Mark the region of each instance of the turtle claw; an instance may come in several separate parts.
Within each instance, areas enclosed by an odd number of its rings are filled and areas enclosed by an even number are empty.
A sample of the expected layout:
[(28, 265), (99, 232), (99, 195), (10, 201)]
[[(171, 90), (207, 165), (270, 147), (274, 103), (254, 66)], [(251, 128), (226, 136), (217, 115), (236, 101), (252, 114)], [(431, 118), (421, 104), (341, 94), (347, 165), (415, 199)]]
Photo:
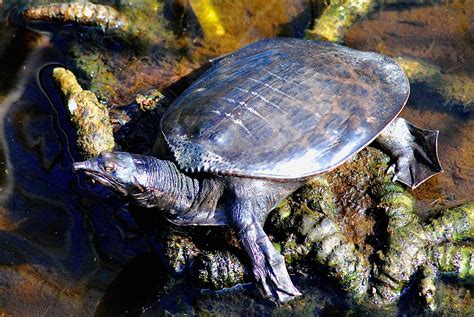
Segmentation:
[[(284, 304), (296, 297), (302, 295), (293, 284), (290, 278), (285, 265), (284, 257), (275, 250), (274, 250), (272, 245), (272, 250), (263, 250), (269, 256), (266, 260), (265, 266), (262, 271), (257, 266), (254, 270), (255, 276), (259, 279), (260, 287), (263, 296), (274, 301), (278, 304)], [(268, 258), (272, 260), (269, 264)]]
[(301, 295), (292, 282), (288, 273), (283, 256), (275, 249), (264, 230), (261, 223), (262, 221), (255, 216), (248, 201), (242, 201), (242, 204), (238, 203), (234, 205), (233, 216), (233, 225), (238, 234), (241, 245), (248, 255), (252, 266), (252, 271), (258, 288), (263, 296), (278, 304), (286, 303), (295, 297)]
[[(386, 173), (390, 175), (391, 174), (396, 174), (396, 167), (397, 165), (395, 164), (390, 165), (389, 167), (386, 171)], [(392, 181), (396, 181), (395, 176), (392, 179)]]
[[(394, 181), (398, 181), (407, 185), (414, 189), (429, 178), (443, 171), (438, 158), (437, 144), (439, 131), (418, 128), (402, 118), (398, 118), (388, 126), (376, 140), (381, 147), (396, 160), (395, 169)], [(386, 171), (388, 172), (392, 171), (393, 165)]]
[(242, 245), (249, 255), (251, 260), (253, 273), (259, 289), (263, 297), (267, 298), (279, 304), (285, 303), (297, 296), (301, 296), (301, 294), (292, 283), (285, 265), (284, 257), (274, 248), (258, 221), (257, 220), (239, 232)]

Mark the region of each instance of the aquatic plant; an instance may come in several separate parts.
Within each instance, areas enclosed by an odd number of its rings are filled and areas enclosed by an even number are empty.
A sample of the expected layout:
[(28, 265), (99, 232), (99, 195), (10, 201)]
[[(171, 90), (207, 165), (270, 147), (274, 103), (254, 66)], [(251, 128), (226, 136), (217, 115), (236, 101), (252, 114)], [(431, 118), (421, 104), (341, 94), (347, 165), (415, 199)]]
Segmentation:
[(345, 33), (357, 20), (362, 18), (372, 11), (376, 3), (374, 0), (332, 0), (316, 20), (313, 28), (307, 31), (306, 37), (310, 39), (316, 39), (340, 43), (343, 42)]

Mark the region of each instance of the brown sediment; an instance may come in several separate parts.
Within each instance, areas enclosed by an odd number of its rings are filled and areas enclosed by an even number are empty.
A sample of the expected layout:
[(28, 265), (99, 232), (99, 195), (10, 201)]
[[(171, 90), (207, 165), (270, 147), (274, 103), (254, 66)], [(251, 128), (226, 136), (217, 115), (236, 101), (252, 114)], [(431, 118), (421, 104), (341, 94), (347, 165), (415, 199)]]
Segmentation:
[(439, 174), (429, 180), (412, 192), (417, 201), (417, 212), (424, 213), (437, 208), (458, 205), (472, 200), (474, 191), (474, 117), (466, 114), (464, 119), (447, 113), (408, 108), (403, 111), (402, 116), (417, 125), (432, 129), (436, 129), (440, 130), (439, 139), (439, 154), (444, 173)]
[(474, 25), (469, 23), (474, 10), (472, 4), (468, 1), (459, 1), (454, 3), (440, 5), (410, 6), (403, 9), (395, 8), (375, 11), (365, 19), (358, 22), (346, 33), (345, 42), (350, 47), (363, 50), (377, 51), (393, 57), (403, 56), (417, 58), (441, 67), (445, 71), (455, 73), (465, 71), (474, 67), (474, 48), (471, 43), (471, 34)]
[(9, 308), (6, 311), (0, 310), (0, 315), (16, 315), (17, 312), (21, 312), (26, 315), (47, 315), (51, 312), (61, 315), (76, 315), (81, 314), (92, 315), (101, 298), (102, 294), (92, 289), (88, 289), (82, 282), (78, 283), (71, 280), (67, 281), (57, 277), (62, 274), (51, 269), (33, 264), (21, 264), (14, 267), (3, 266), (0, 278), (2, 282), (0, 286), (0, 293), (10, 295), (7, 297), (3, 297), (2, 306)]
[(412, 83), (411, 95), (406, 108), (400, 115), (420, 127), (440, 130), (439, 139), (439, 153), (441, 164), (445, 172), (430, 179), (412, 192), (417, 201), (416, 212), (423, 214), (464, 203), (473, 199), (474, 189), (474, 118), (472, 114), (474, 83), (474, 59), (474, 49), (472, 43), (474, 24), (472, 19), (474, 7), (463, 1), (440, 5), (408, 6), (402, 10), (389, 8), (371, 13), (366, 20), (357, 22), (346, 34), (345, 39), (346, 45), (362, 50), (377, 51), (400, 59), (403, 63)]

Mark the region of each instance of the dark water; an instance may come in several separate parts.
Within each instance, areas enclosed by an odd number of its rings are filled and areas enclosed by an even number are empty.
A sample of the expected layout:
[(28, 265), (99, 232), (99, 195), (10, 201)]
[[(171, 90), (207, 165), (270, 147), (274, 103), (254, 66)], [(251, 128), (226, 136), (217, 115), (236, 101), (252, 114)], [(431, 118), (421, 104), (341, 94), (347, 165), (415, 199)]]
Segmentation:
[[(164, 220), (150, 211), (129, 211), (127, 205), (111, 192), (92, 186), (71, 171), (72, 162), (81, 159), (75, 147), (74, 131), (62, 109), (62, 103), (43, 69), (48, 63), (59, 62), (78, 69), (95, 70), (94, 75), (80, 77), (83, 83), (115, 103), (128, 104), (133, 95), (154, 87), (166, 90), (171, 98), (183, 90), (194, 78), (205, 61), (264, 37), (277, 36), (302, 37), (324, 5), (310, 1), (245, 1), (226, 10), (218, 6), (214, 8), (221, 20), (213, 20), (214, 29), (199, 19), (199, 8), (172, 1), (159, 2), (160, 11), (147, 10), (140, 21), (153, 24), (149, 40), (144, 43), (127, 42), (117, 36), (71, 26), (34, 25), (43, 33), (7, 21), (7, 12), (18, 5), (41, 1), (3, 2), (3, 21), (0, 25), (0, 116), (2, 129), (0, 155), (0, 314), (25, 315), (151, 315), (188, 314), (217, 315), (231, 312), (235, 315), (309, 315), (386, 314), (383, 310), (358, 306), (336, 281), (324, 276), (294, 276), (295, 283), (305, 296), (281, 308), (261, 299), (253, 286), (247, 285), (221, 292), (201, 291), (188, 280), (168, 277), (160, 256), (163, 247), (159, 237)], [(346, 34), (346, 44), (359, 49), (379, 51), (393, 57), (418, 58), (439, 70), (444, 79), (429, 85), (420, 80), (412, 83), (412, 96), (403, 116), (420, 126), (440, 130), (440, 157), (446, 173), (430, 180), (414, 192), (420, 214), (426, 214), (474, 200), (474, 183), (473, 54), (474, 28), (469, 4), (441, 5), (382, 6)], [(398, 307), (409, 315), (424, 312), (423, 304), (415, 302), (416, 294), (408, 294)], [(461, 286), (459, 303), (472, 303), (471, 286)], [(162, 11), (166, 19), (166, 35), (156, 25), (163, 24)], [(439, 282), (439, 288), (451, 289), (448, 283)], [(215, 25), (220, 25), (226, 31), (223, 36)], [(397, 308), (392, 307), (388, 314), (395, 314)], [(450, 306), (440, 306), (448, 313)], [(449, 83), (452, 87), (438, 88)]]

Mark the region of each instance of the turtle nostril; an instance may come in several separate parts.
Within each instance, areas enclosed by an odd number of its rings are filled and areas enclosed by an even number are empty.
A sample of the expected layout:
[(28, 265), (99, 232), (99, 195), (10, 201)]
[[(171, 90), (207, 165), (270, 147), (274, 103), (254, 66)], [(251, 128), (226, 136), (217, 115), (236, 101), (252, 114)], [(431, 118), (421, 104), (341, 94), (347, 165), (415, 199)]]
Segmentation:
[(87, 162), (83, 161), (85, 162), (74, 162), (73, 165), (73, 170), (78, 171), (78, 170), (82, 170), (87, 168)]

